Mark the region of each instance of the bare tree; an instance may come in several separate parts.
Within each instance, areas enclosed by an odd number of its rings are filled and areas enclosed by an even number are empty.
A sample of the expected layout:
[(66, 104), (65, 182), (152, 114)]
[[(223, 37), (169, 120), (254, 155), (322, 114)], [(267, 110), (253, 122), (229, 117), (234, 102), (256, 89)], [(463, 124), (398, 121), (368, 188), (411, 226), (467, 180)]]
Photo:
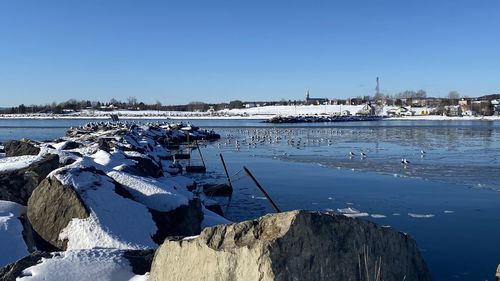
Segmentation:
[(421, 90), (419, 90), (415, 93), (415, 97), (418, 98), (426, 98), (427, 96), (427, 94), (425, 90), (419, 89)]
[(127, 102), (129, 107), (133, 107), (135, 108), (137, 104), (137, 99), (134, 97), (129, 97), (128, 99), (127, 97)]

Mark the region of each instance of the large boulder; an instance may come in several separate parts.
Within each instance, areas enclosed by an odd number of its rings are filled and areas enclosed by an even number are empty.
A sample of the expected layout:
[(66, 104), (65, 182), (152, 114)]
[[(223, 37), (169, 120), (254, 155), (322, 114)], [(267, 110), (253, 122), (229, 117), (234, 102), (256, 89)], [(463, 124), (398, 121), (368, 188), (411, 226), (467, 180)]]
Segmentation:
[(34, 143), (28, 140), (14, 140), (8, 141), (4, 143), (4, 148), (6, 156), (7, 157), (17, 156), (30, 155), (36, 155), (40, 152), (40, 148), (36, 146), (35, 145)]
[[(199, 234), (204, 216), (200, 200), (182, 196), (188, 191), (176, 193), (176, 187), (166, 182), (161, 182), (155, 179), (134, 176), (118, 171), (108, 173), (111, 177), (102, 171), (92, 167), (84, 167), (74, 166), (61, 169), (45, 179), (34, 191), (28, 202), (27, 209), (27, 215), (32, 227), (39, 236), (58, 249), (86, 249), (100, 247), (126, 249), (140, 249), (155, 248), (162, 243), (167, 236), (187, 236)], [(73, 165), (80, 165), (79, 161)]]
[(0, 199), (15, 202), (22, 205), (26, 205), (29, 197), (38, 184), (53, 170), (59, 167), (59, 156), (55, 154), (49, 154), (37, 161), (31, 163), (28, 167), (16, 170), (0, 171)]
[(51, 177), (46, 177), (33, 192), (28, 202), (28, 210), (27, 214), (33, 228), (43, 239), (59, 249), (65, 249), (67, 241), (59, 240), (59, 235), (64, 228), (68, 225), (71, 220), (75, 218), (84, 219), (90, 216), (89, 211), (80, 197), (79, 194), (69, 187), (64, 185), (56, 179)]
[(294, 211), (283, 213), (267, 215), (257, 220), (205, 228), (198, 237), (179, 240), (168, 240), (156, 251), (149, 280), (404, 280), (408, 281), (421, 280), (431, 280), (430, 274), (414, 240), (406, 235), (370, 222), (331, 213), (313, 213), (305, 211)]

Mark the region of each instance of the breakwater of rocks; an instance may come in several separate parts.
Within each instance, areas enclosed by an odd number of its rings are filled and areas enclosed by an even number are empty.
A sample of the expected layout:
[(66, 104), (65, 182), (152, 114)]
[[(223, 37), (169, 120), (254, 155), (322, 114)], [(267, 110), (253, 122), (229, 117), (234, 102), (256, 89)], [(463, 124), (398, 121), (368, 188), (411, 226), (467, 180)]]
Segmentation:
[(305, 116), (276, 116), (264, 121), (264, 122), (269, 123), (310, 123), (333, 122), (347, 122), (368, 121), (377, 121), (385, 119), (381, 116), (358, 116), (336, 115), (315, 115), (313, 116), (307, 115)]

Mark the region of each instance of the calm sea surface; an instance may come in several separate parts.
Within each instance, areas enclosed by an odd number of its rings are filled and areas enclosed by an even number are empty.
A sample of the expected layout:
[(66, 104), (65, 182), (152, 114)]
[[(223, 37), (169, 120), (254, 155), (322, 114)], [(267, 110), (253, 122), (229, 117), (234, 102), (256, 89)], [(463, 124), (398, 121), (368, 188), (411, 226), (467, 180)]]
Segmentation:
[[(221, 141), (202, 145), (201, 150), (209, 172), (202, 178), (197, 176), (200, 182), (224, 182), (224, 175), (219, 153), (224, 155), (235, 189), (232, 198), (211, 198), (221, 203), (229, 219), (236, 220), (254, 218), (273, 211), (268, 203), (249, 178), (241, 171), (243, 166), (248, 167), (282, 210), (302, 209), (315, 210), (333, 210), (353, 208), (368, 215), (362, 218), (408, 233), (417, 241), (435, 280), (492, 280), (497, 266), (500, 262), (500, 122), (484, 121), (392, 121), (301, 124), (266, 124), (256, 120), (191, 120), (193, 124), (205, 128), (212, 128), (223, 136)], [(28, 138), (47, 141), (62, 136), (68, 127), (82, 125), (90, 120), (0, 120), (0, 142), (10, 139)], [(197, 151), (192, 152), (191, 164), (202, 163)], [(400, 164), (403, 157), (411, 163), (406, 165)]]

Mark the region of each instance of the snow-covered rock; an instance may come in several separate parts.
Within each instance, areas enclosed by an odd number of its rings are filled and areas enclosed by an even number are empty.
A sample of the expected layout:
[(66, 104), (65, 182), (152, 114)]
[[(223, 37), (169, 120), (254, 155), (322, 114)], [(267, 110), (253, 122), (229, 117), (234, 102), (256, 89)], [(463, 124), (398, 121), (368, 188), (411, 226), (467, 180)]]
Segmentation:
[(0, 159), (0, 199), (3, 200), (13, 201), (21, 204), (26, 205), (29, 197), (37, 185), (53, 170), (59, 167), (59, 156), (54, 154), (45, 154), (47, 155), (9, 157)]
[(148, 178), (136, 176), (101, 165), (116, 162), (111, 159), (100, 164), (94, 162), (95, 158), (85, 157), (72, 165), (56, 170), (36, 188), (28, 202), (28, 217), (37, 233), (51, 244), (60, 249), (77, 249), (102, 247), (124, 249), (138, 249), (155, 248), (168, 236), (187, 236), (197, 234), (201, 231), (201, 225), (203, 221), (203, 212), (201, 204), (186, 187), (168, 178)]
[(33, 193), (28, 202), (28, 217), (34, 228), (45, 240), (60, 249), (76, 249), (100, 247), (126, 249), (137, 249), (154, 248), (156, 245), (151, 237), (156, 232), (157, 228), (147, 208), (143, 205), (122, 196), (117, 191), (118, 187), (112, 179), (95, 169), (89, 168), (72, 168), (67, 170), (63, 170), (44, 180)]
[(199, 236), (180, 240), (168, 240), (157, 250), (152, 266), (149, 280), (327, 280), (359, 280), (382, 280), (432, 280), (430, 275), (414, 240), (403, 234), (390, 229), (380, 227), (373, 223), (330, 213), (313, 213), (305, 211), (293, 211), (284, 213), (266, 215), (257, 220), (205, 228)]

